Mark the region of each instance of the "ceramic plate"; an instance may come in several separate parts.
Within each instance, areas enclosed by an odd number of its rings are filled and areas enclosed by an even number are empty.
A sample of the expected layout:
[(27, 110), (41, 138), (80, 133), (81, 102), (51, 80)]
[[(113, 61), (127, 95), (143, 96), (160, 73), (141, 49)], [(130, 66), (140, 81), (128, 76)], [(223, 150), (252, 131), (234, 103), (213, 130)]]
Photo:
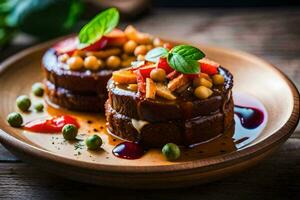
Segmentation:
[[(150, 149), (142, 158), (135, 160), (127, 160), (118, 158), (112, 155), (112, 148), (120, 142), (107, 134), (105, 130), (105, 117), (100, 114), (85, 114), (72, 112), (47, 106), (45, 112), (41, 113), (32, 112), (23, 114), (25, 122), (50, 115), (66, 113), (76, 116), (79, 120), (81, 125), (79, 137), (83, 139), (89, 134), (99, 134), (104, 141), (103, 150), (95, 152), (87, 151), (82, 141), (71, 143), (64, 141), (61, 134), (46, 134), (32, 133), (10, 127), (6, 122), (7, 114), (17, 110), (15, 103), (16, 97), (22, 94), (30, 94), (31, 86), (34, 82), (42, 81), (43, 75), (40, 66), (42, 54), (54, 43), (50, 42), (28, 49), (6, 60), (0, 67), (0, 94), (1, 98), (0, 113), (0, 142), (13, 153), (22, 159), (53, 173), (78, 181), (112, 186), (138, 188), (162, 188), (186, 186), (216, 180), (252, 166), (270, 154), (279, 146), (286, 141), (297, 125), (299, 118), (299, 94), (295, 87), (289, 79), (272, 65), (250, 54), (234, 50), (208, 46), (196, 45), (205, 52), (208, 57), (220, 63), (231, 71), (234, 76), (234, 86), (233, 93), (236, 103), (243, 104), (248, 102), (261, 108), (265, 115), (265, 121), (256, 132), (236, 132), (233, 138), (229, 137), (217, 140), (210, 144), (203, 144), (200, 149), (183, 151), (182, 158), (175, 162), (169, 162), (165, 160), (158, 149)], [(44, 99), (31, 96), (34, 103), (39, 102), (45, 103)], [(236, 118), (236, 124), (241, 123)]]

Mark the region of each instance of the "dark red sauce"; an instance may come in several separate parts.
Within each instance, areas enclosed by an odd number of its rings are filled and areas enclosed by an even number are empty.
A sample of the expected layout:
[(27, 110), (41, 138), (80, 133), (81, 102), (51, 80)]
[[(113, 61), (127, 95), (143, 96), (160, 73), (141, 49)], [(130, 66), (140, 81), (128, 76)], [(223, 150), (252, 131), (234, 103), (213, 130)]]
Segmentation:
[(237, 115), (241, 122), (241, 124), (244, 128), (249, 129), (254, 129), (261, 125), (264, 120), (264, 115), (263, 111), (253, 107), (247, 107), (235, 105), (234, 110), (235, 114)]
[(125, 159), (137, 159), (143, 156), (145, 152), (145, 151), (142, 146), (136, 143), (130, 142), (125, 142), (118, 144), (111, 152), (117, 157)]
[(40, 119), (32, 121), (26, 124), (25, 124), (24, 128), (27, 130), (34, 132), (47, 133), (54, 133), (61, 132), (62, 129), (64, 125), (68, 124), (72, 124), (79, 128), (79, 125), (76, 119), (73, 117), (67, 115), (63, 115), (63, 116), (52, 117), (51, 119)]

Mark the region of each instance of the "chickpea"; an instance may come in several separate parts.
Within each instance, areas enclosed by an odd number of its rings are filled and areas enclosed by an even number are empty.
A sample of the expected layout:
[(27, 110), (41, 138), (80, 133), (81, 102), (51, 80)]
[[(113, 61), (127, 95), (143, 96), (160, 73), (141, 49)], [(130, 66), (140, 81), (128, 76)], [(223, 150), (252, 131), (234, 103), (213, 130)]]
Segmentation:
[(153, 49), (153, 45), (146, 45), (147, 52), (148, 51), (152, 49)]
[(129, 41), (125, 43), (123, 49), (125, 50), (123, 51), (129, 54), (132, 54), (137, 46), (138, 45), (135, 41), (131, 40), (129, 40)]
[(128, 39), (129, 37), (129, 39), (134, 41), (139, 44), (150, 44), (152, 42), (152, 38), (151, 35), (150, 35), (146, 33), (142, 33), (137, 31), (134, 27), (130, 25), (129, 27), (128, 25), (124, 31), (125, 34)]
[(63, 54), (58, 57), (59, 61), (64, 63), (69, 59), (69, 55), (67, 54)]
[(93, 51), (89, 52), (86, 53), (86, 56), (96, 56), (98, 58), (105, 59), (109, 57), (110, 56), (114, 55), (118, 55), (120, 54), (122, 50), (119, 48), (111, 48), (109, 49), (97, 51)]
[(169, 43), (165, 43), (164, 42), (163, 47), (169, 50), (171, 50), (173, 47), (173, 45)]
[(194, 92), (194, 95), (200, 99), (206, 99), (210, 96), (211, 96), (213, 92), (212, 91), (212, 90), (204, 86), (200, 86), (196, 88)]
[(140, 55), (137, 56), (137, 60), (140, 61), (144, 61), (145, 60), (145, 56), (140, 54)]
[(200, 77), (199, 75), (200, 78), (204, 78), (211, 82), (212, 82), (212, 81), (209, 75), (205, 73), (200, 73)]
[(222, 75), (218, 74), (217, 74), (212, 77), (213, 81), (214, 84), (217, 85), (223, 85), (224, 83), (224, 77)]
[(193, 81), (193, 83), (194, 87), (203, 86), (208, 87), (206, 88), (211, 88), (213, 86), (211, 82), (204, 78), (195, 78)]
[(73, 56), (67, 60), (67, 63), (70, 69), (73, 70), (80, 70), (82, 68), (83, 64), (83, 59), (81, 57), (77, 56)]
[(114, 69), (119, 67), (121, 63), (121, 59), (117, 56), (111, 56), (107, 58), (106, 63), (108, 68)]
[(160, 47), (164, 45), (162, 44), (164, 44), (162, 40), (158, 38), (154, 38), (153, 43), (153, 45), (156, 47)]
[(137, 91), (138, 87), (137, 84), (129, 84), (127, 88), (130, 90), (135, 91)]
[(79, 50), (75, 50), (75, 51), (72, 55), (72, 56), (76, 56), (83, 57), (85, 56), (85, 51)]
[(100, 68), (101, 62), (94, 56), (89, 56), (85, 58), (84, 61), (84, 67), (91, 70), (98, 70)]
[(128, 58), (123, 60), (121, 63), (121, 67), (125, 68), (126, 67), (130, 67), (132, 62), (136, 60), (137, 59), (133, 56), (132, 56), (128, 57)]
[(164, 81), (166, 77), (166, 73), (165, 70), (164, 70), (160, 68), (155, 68), (157, 69), (153, 69), (150, 73), (150, 78), (155, 81), (159, 82), (163, 82)]
[(105, 67), (105, 63), (102, 59), (98, 59), (100, 65), (99, 68), (104, 68)]
[(137, 36), (136, 38), (136, 42), (140, 44), (151, 44), (152, 42), (152, 38), (150, 34), (138, 32), (136, 36)]
[(134, 51), (134, 55), (136, 56), (141, 55), (145, 55), (147, 53), (147, 49), (145, 45), (140, 45), (136, 47)]
[(122, 59), (125, 60), (129, 58), (129, 55), (125, 53), (124, 52), (121, 56)]
[(137, 30), (131, 25), (130, 25), (126, 27), (124, 31), (125, 34), (127, 38), (132, 39), (132, 38), (136, 38), (137, 32)]
[(193, 81), (193, 86), (196, 87), (200, 86), (200, 78), (198, 77), (199, 78), (194, 78)]

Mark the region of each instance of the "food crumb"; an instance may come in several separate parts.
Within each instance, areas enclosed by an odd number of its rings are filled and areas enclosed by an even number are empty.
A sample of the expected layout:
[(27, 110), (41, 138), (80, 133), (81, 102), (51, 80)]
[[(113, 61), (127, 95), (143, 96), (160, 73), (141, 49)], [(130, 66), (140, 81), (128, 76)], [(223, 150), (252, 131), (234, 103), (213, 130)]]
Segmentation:
[(83, 149), (84, 145), (85, 144), (83, 144), (79, 142), (74, 145), (74, 150), (81, 149)]

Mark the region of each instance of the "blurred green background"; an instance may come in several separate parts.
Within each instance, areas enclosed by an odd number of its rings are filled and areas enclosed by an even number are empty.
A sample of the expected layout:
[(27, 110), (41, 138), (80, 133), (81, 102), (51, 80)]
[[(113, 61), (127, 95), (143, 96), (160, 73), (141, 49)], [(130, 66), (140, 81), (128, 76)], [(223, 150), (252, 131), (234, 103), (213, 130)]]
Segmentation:
[(231, 0), (227, 1), (219, 0), (201, 0), (197, 1), (193, 0), (171, 0), (173, 1), (165, 0), (0, 0), (0, 50), (1, 50), (10, 43), (16, 34), (21, 32), (31, 36), (40, 41), (45, 40), (73, 32), (78, 31), (82, 25), (104, 8), (111, 7), (117, 7), (121, 13), (121, 19), (137, 19), (137, 16), (146, 15), (150, 10), (154, 12), (156, 7), (174, 7), (178, 8), (183, 7), (227, 7), (258, 6), (292, 6), (300, 4), (290, 0), (267, 0), (263, 1), (257, 0)]
[(82, 1), (78, 0), (10, 0), (0, 0), (0, 46), (2, 47), (9, 43), (9, 42), (18, 31), (21, 31), (28, 34), (41, 38), (46, 39), (54, 37), (60, 35), (68, 33), (73, 29), (77, 22), (84, 8)]

